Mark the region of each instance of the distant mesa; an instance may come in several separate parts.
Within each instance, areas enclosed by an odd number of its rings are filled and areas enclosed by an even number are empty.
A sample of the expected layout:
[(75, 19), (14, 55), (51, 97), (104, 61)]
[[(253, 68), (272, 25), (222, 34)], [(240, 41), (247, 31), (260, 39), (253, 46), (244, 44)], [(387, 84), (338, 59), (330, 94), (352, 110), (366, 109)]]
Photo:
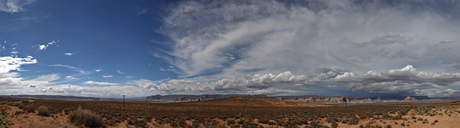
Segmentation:
[(277, 97), (275, 98), (280, 100), (287, 101), (297, 102), (306, 103), (366, 103), (385, 102), (414, 102), (418, 101), (416, 97), (423, 99), (430, 99), (426, 96), (410, 96), (403, 98), (405, 97), (359, 97), (351, 99), (350, 97), (344, 96), (340, 97), (326, 96), (314, 96), (310, 97)]
[(308, 97), (296, 98), (292, 98), (278, 97), (275, 99), (286, 101), (298, 102), (305, 103), (349, 103), (351, 102), (350, 98), (345, 96), (341, 97), (329, 97), (315, 96), (313, 97)]
[(412, 98), (409, 96), (407, 97), (402, 101), (407, 102), (412, 102), (419, 101), (415, 98)]

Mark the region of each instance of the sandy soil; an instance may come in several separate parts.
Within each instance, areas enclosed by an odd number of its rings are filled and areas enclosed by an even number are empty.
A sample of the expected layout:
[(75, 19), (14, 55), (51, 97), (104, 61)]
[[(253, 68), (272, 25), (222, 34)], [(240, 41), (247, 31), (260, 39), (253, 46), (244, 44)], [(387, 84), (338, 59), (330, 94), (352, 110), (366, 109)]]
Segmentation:
[[(381, 126), (384, 128), (388, 125), (391, 125), (392, 128), (458, 128), (460, 125), (460, 113), (458, 113), (459, 109), (453, 110), (452, 109), (453, 113), (445, 114), (446, 109), (437, 108), (433, 109), (439, 113), (433, 116), (427, 115), (420, 115), (416, 114), (414, 110), (411, 111), (406, 115), (401, 118), (408, 120), (392, 120), (370, 119), (360, 120), (358, 125), (352, 125), (344, 124), (339, 122), (338, 128), (356, 128), (361, 125), (365, 127), (368, 126)], [(70, 128), (78, 128), (70, 123), (67, 115), (62, 112), (48, 117), (39, 116), (35, 113), (19, 114), (15, 114), (16, 111), (24, 111), (18, 107), (12, 106), (2, 105), (7, 108), (7, 115), (4, 115), (8, 121), (13, 124), (8, 127), (15, 128), (61, 128), (65, 127)], [(106, 126), (109, 128), (134, 128), (134, 125), (128, 125), (127, 121), (122, 122), (111, 126)], [(167, 124), (163, 125), (159, 125), (153, 120), (156, 118), (153, 118), (152, 123), (146, 123), (149, 128), (163, 127), (161, 128), (172, 128)], [(261, 124), (267, 128), (284, 128), (275, 125)], [(417, 119), (412, 119), (412, 117), (426, 119), (428, 120), (428, 123), (422, 123), (422, 121), (417, 121)], [(326, 119), (324, 118), (320, 120), (321, 124), (325, 125), (330, 127), (330, 123), (326, 123)], [(225, 121), (219, 120), (221, 119), (216, 119), (223, 125), (229, 128)], [(433, 125), (432, 124), (435, 120), (439, 121)], [(192, 121), (187, 121), (188, 124), (192, 124)], [(301, 125), (298, 127), (305, 127), (305, 125)], [(253, 120), (256, 122), (259, 120), (255, 119)], [(237, 121), (239, 119), (233, 119)], [(401, 124), (404, 123), (404, 126)]]
[(9, 108), (7, 111), (6, 119), (11, 123), (13, 124), (8, 127), (15, 128), (65, 128), (63, 127), (71, 128), (75, 128), (77, 127), (73, 125), (68, 121), (68, 116), (63, 113), (58, 114), (47, 117), (42, 116), (38, 116), (37, 113), (31, 113), (19, 114), (15, 115), (16, 110), (17, 111), (22, 111), (24, 110), (17, 108), (19, 107), (3, 105), (3, 107), (5, 107)]

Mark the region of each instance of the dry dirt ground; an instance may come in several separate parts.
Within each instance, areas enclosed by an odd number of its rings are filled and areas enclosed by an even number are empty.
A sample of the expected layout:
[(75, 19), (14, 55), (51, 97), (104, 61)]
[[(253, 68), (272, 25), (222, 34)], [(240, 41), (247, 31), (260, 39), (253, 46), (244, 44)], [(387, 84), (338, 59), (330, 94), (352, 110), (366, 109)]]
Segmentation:
[[(351, 125), (339, 123), (338, 128), (357, 128), (361, 125), (364, 127), (368, 126), (373, 127), (381, 126), (385, 128), (389, 125), (393, 128), (460, 128), (460, 113), (458, 113), (460, 109), (453, 110), (452, 109), (453, 113), (445, 114), (446, 110), (437, 108), (438, 109), (432, 109), (438, 111), (438, 114), (430, 116), (431, 115), (420, 115), (416, 114), (414, 110), (411, 111), (406, 115), (401, 118), (405, 118), (408, 120), (392, 120), (370, 119), (360, 120), (358, 125)], [(72, 128), (77, 128), (69, 120), (68, 115), (65, 115), (64, 112), (47, 117), (42, 116), (38, 116), (37, 113), (15, 114), (16, 111), (23, 111), (17, 107), (13, 106), (2, 105), (3, 108), (6, 108), (7, 112), (5, 118), (10, 125), (7, 127), (14, 128), (65, 128), (63, 127)], [(106, 126), (109, 128), (134, 128), (134, 125), (128, 125), (127, 121), (125, 121), (111, 126)], [(161, 128), (171, 128), (170, 124), (162, 125), (158, 125), (153, 118), (152, 123), (147, 123), (147, 127), (152, 128), (160, 127)], [(268, 128), (284, 128), (279, 126), (274, 125), (262, 124), (263, 127)], [(331, 127), (331, 125), (324, 118), (320, 121), (323, 125)], [(216, 120), (220, 121), (221, 126), (229, 128), (225, 121), (216, 118)], [(427, 119), (429, 123), (421, 123), (424, 121), (417, 121), (418, 118)], [(192, 124), (191, 121), (187, 121), (188, 124)], [(305, 127), (305, 125), (300, 125), (301, 128)], [(257, 122), (258, 120), (254, 118), (254, 122)], [(439, 122), (434, 123), (436, 119)], [(412, 119), (414, 117), (417, 119)], [(404, 126), (401, 125), (404, 123)]]

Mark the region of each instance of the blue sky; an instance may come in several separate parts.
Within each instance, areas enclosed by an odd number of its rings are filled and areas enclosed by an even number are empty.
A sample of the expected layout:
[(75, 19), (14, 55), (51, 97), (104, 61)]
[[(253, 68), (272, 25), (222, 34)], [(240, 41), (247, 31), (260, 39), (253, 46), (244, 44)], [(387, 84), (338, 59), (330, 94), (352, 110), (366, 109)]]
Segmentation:
[(432, 96), (460, 96), (460, 43), (460, 1), (350, 1), (346, 0), (334, 1), (256, 1), (151, 1), (147, 0), (129, 1), (64, 1), (42, 0), (0, 0), (0, 94), (32, 94), (118, 97), (122, 94), (135, 97), (162, 94), (261, 94), (272, 95), (387, 96), (425, 95)]

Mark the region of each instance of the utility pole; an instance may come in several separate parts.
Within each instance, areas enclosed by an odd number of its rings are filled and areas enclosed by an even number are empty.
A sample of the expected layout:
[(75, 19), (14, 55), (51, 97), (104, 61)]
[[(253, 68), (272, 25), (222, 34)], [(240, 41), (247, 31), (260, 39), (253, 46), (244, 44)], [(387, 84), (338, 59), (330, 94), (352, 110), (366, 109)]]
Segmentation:
[(125, 107), (125, 94), (123, 94), (123, 111)]

